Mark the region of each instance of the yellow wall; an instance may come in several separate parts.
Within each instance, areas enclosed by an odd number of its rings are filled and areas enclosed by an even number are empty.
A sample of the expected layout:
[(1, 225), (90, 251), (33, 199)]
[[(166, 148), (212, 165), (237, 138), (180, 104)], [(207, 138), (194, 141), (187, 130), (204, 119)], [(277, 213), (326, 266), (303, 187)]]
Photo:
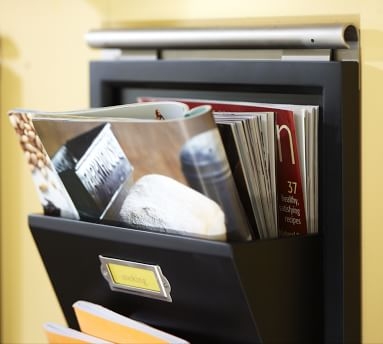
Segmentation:
[(0, 0), (0, 95), (1, 117), (0, 153), (1, 163), (0, 181), (1, 203), (0, 214), (1, 226), (1, 343), (38, 343), (46, 341), (40, 326), (45, 321), (65, 322), (62, 315), (26, 224), (27, 214), (40, 209), (30, 176), (16, 140), (6, 117), (7, 110), (13, 107), (28, 107), (56, 110), (88, 107), (88, 60), (98, 55), (86, 46), (83, 36), (89, 29), (125, 25), (155, 25), (159, 21), (171, 26), (184, 26), (186, 22), (202, 25), (245, 25), (350, 21), (360, 27), (362, 54), (362, 179), (363, 319), (363, 341), (367, 343), (383, 343), (383, 329), (380, 322), (383, 317), (383, 270), (380, 265), (383, 260), (382, 244), (383, 240), (381, 213), (382, 209), (383, 179), (380, 174), (383, 167), (383, 146), (380, 142), (380, 128), (383, 124), (383, 118), (380, 104), (383, 79), (383, 0), (275, 0), (271, 1), (251, 0), (224, 1), (220, 0), (165, 0), (159, 1), (140, 0)]

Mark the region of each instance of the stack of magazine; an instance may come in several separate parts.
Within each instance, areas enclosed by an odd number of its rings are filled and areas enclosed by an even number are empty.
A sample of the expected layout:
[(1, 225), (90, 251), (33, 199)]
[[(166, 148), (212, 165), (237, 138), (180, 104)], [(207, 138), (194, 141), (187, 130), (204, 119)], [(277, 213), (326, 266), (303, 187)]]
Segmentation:
[(189, 342), (181, 338), (156, 328), (113, 311), (98, 304), (82, 300), (78, 300), (73, 305), (73, 309), (79, 326), (79, 330), (70, 328), (60, 324), (48, 322), (43, 325), (43, 329), (46, 335), (49, 344), (78, 343), (103, 344), (123, 343), (138, 344), (157, 344), (161, 343), (166, 344), (188, 344)]
[(134, 104), (66, 112), (50, 112), (15, 109), (8, 113), (27, 159), (45, 214), (75, 219), (116, 225), (136, 229), (191, 236), (224, 241), (245, 241), (291, 235), (316, 233), (318, 229), (317, 157), (318, 153), (317, 138), (318, 106), (284, 105), (188, 99), (166, 99), (141, 97)]

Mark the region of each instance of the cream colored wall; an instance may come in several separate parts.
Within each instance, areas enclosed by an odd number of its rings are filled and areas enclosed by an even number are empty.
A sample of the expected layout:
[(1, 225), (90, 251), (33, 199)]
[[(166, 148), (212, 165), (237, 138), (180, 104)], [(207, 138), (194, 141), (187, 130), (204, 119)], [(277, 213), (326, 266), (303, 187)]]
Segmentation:
[(88, 61), (98, 54), (86, 47), (83, 36), (89, 29), (125, 25), (155, 25), (159, 21), (168, 26), (184, 26), (186, 21), (195, 25), (245, 25), (350, 21), (361, 28), (362, 64), (362, 184), (363, 312), (363, 341), (367, 343), (383, 343), (383, 329), (380, 322), (383, 317), (383, 270), (380, 265), (383, 260), (381, 221), (382, 209), (383, 179), (380, 174), (383, 167), (383, 146), (380, 142), (380, 128), (383, 124), (380, 104), (383, 79), (383, 0), (277, 0), (271, 1), (249, 0), (226, 1), (218, 0), (163, 0), (159, 2), (150, 0), (0, 0), (0, 92), (1, 120), (0, 124), (1, 192), (1, 343), (38, 343), (46, 341), (41, 329), (43, 321), (65, 322), (44, 270), (26, 223), (28, 213), (41, 211), (27, 168), (6, 116), (7, 110), (13, 107), (31, 107), (52, 110), (80, 108), (88, 106)]

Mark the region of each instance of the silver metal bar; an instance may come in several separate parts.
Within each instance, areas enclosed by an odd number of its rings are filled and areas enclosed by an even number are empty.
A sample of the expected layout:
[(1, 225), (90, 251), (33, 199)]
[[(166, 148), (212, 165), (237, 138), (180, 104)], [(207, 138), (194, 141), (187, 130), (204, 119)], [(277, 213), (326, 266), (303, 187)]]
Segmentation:
[(277, 27), (214, 29), (116, 29), (95, 30), (88, 32), (85, 36), (85, 40), (90, 47), (99, 48), (142, 49), (218, 49), (222, 48), (229, 49), (244, 49), (248, 48), (273, 49), (332, 49), (349, 48), (351, 42), (358, 42), (358, 30), (352, 25), (342, 24), (334, 25), (296, 26)]

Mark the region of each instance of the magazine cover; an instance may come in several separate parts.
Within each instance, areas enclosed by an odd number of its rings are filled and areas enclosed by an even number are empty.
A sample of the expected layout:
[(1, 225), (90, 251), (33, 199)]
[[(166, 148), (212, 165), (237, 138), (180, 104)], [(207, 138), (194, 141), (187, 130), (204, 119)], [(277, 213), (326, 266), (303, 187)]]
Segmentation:
[(84, 220), (120, 225), (139, 229), (199, 236), (219, 240), (248, 240), (252, 238), (251, 229), (239, 197), (225, 152), (210, 106), (197, 107), (190, 111), (186, 105), (178, 102), (152, 102), (89, 110), (60, 113), (16, 110), (9, 113), (13, 125), (18, 135), (29, 164), (33, 165), (32, 172), (46, 214), (76, 218)]

